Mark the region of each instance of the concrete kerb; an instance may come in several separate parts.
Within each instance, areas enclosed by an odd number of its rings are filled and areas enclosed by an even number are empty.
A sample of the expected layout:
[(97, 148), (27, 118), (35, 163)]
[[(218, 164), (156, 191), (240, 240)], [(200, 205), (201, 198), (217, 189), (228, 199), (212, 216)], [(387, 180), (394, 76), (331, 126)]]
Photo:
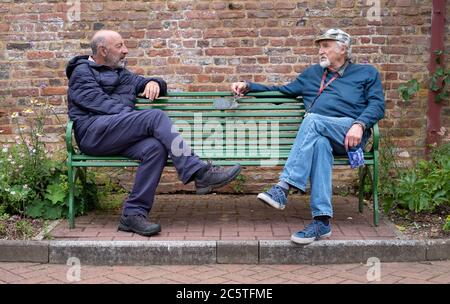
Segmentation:
[(432, 240), (325, 240), (306, 245), (298, 245), (288, 241), (265, 240), (257, 241), (16, 241), (0, 240), (0, 262), (26, 262), (66, 264), (69, 258), (74, 257), (79, 259), (81, 264), (94, 265), (133, 265), (194, 264), (212, 264), (216, 263), (231, 264), (328, 264), (355, 263), (366, 263), (367, 259), (373, 257), (377, 258), (382, 262), (402, 262), (444, 260), (450, 259), (450, 239)]

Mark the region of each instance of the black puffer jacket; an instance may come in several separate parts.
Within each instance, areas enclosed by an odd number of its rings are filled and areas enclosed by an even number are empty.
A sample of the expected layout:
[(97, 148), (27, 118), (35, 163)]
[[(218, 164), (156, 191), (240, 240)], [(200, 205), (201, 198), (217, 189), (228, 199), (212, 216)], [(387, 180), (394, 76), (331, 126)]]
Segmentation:
[(122, 68), (112, 69), (106, 66), (97, 64), (95, 62), (88, 60), (88, 55), (75, 57), (69, 61), (66, 70), (66, 74), (69, 80), (68, 99), (68, 113), (71, 120), (75, 122), (75, 131), (79, 136), (98, 115), (110, 115), (134, 111), (134, 101), (139, 93), (142, 93), (146, 84), (150, 81), (154, 81), (158, 83), (160, 87), (160, 96), (166, 95), (167, 91), (167, 86), (165, 81), (159, 78), (145, 78)]

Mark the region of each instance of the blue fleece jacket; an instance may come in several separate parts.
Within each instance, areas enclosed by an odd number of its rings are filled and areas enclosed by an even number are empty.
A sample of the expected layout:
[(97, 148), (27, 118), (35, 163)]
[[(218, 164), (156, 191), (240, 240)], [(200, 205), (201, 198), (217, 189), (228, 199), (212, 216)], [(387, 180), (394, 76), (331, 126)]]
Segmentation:
[(88, 60), (89, 56), (77, 56), (70, 60), (66, 69), (66, 74), (69, 80), (68, 99), (69, 116), (71, 120), (75, 122), (75, 134), (82, 136), (90, 123), (100, 115), (111, 115), (129, 112), (134, 110), (134, 102), (138, 94), (143, 92), (146, 84), (151, 81), (157, 82), (160, 87), (160, 96), (166, 95), (167, 91), (167, 86), (165, 81), (159, 78), (145, 78), (133, 73), (128, 70), (123, 68), (113, 69)]
[[(341, 77), (339, 77), (328, 86), (311, 106), (319, 90), (324, 70), (319, 64), (310, 66), (293, 81), (287, 85), (279, 86), (268, 86), (249, 82), (249, 92), (278, 91), (291, 96), (299, 96), (303, 97), (306, 109), (309, 109), (309, 112), (332, 117), (349, 117), (364, 123), (367, 129), (384, 117), (385, 104), (384, 103), (384, 95), (379, 73), (374, 67), (370, 65), (349, 63)], [(325, 84), (333, 77), (334, 73), (328, 72)]]

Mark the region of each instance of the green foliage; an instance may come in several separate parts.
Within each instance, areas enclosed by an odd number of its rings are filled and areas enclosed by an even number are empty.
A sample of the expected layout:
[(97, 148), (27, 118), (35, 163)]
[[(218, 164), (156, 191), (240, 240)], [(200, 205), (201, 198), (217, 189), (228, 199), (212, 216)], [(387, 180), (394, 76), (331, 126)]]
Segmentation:
[(17, 232), (22, 239), (28, 239), (32, 237), (33, 235), (33, 228), (31, 224), (27, 221), (24, 219), (22, 219), (17, 221), (15, 226)]
[(233, 187), (235, 192), (238, 193), (242, 193), (243, 191), (243, 186), (246, 180), (246, 177), (243, 175), (241, 174), (236, 177), (235, 182)]
[[(14, 112), (11, 116), (17, 127), (18, 132), (14, 145), (4, 144), (0, 152), (0, 209), (11, 214), (27, 215), (31, 217), (41, 217), (47, 219), (61, 218), (67, 214), (68, 185), (67, 178), (67, 169), (64, 161), (56, 159), (47, 148), (45, 142), (46, 135), (44, 131), (45, 122), (49, 115), (54, 112), (52, 106), (31, 99), (27, 108), (21, 113)], [(80, 184), (76, 184), (76, 200), (80, 202), (77, 212), (82, 214), (89, 204), (96, 202), (95, 187), (92, 178), (88, 178), (88, 194), (83, 198)]]
[(447, 232), (450, 232), (450, 215), (448, 215), (445, 222), (443, 226), (443, 230)]
[(419, 88), (419, 82), (415, 79), (411, 79), (405, 84), (403, 84), (398, 87), (398, 91), (400, 95), (400, 96), (404, 102), (408, 102), (411, 98), (412, 96), (418, 92)]
[(435, 149), (431, 154), (429, 160), (421, 160), (412, 168), (408, 169), (398, 170), (396, 175), (392, 176), (388, 182), (389, 184), (382, 194), (385, 210), (386, 212), (393, 208), (400, 208), (418, 213), (424, 211), (433, 212), (439, 205), (450, 205), (450, 170), (450, 142)]
[[(450, 91), (449, 87), (450, 79), (450, 70), (445, 68), (445, 66), (441, 59), (443, 52), (442, 50), (435, 50), (436, 58), (437, 67), (434, 73), (431, 74), (429, 78), (429, 82), (428, 86), (430, 90), (437, 93), (435, 97), (435, 102), (439, 103), (443, 100), (448, 100)], [(401, 98), (404, 102), (408, 102), (414, 94), (418, 92), (420, 86), (418, 81), (415, 79), (411, 79), (405, 84), (400, 85), (397, 89)]]
[(429, 89), (437, 93), (435, 97), (435, 103), (439, 103), (443, 100), (448, 100), (449, 96), (450, 70), (445, 68), (441, 61), (441, 57), (444, 51), (440, 50), (435, 50), (436, 58), (436, 62), (438, 65), (435, 71), (431, 76), (429, 85)]

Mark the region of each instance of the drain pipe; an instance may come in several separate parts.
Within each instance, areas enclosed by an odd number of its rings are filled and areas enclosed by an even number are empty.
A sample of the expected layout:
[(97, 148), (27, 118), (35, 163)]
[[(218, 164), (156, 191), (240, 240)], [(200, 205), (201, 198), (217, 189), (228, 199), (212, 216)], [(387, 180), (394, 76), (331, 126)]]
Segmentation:
[[(430, 52), (430, 61), (428, 67), (430, 74), (433, 74), (438, 66), (436, 62), (436, 57), (435, 50), (445, 50), (444, 43), (445, 20), (446, 4), (446, 0), (433, 0), (432, 3), (431, 37)], [(436, 92), (429, 90), (428, 93), (427, 129), (425, 152), (426, 156), (429, 154), (431, 145), (440, 144), (441, 139), (439, 134), (441, 127), (441, 123), (440, 116), (442, 105), (441, 103), (436, 103), (435, 100)], [(441, 56), (441, 64), (445, 62), (444, 53)]]

